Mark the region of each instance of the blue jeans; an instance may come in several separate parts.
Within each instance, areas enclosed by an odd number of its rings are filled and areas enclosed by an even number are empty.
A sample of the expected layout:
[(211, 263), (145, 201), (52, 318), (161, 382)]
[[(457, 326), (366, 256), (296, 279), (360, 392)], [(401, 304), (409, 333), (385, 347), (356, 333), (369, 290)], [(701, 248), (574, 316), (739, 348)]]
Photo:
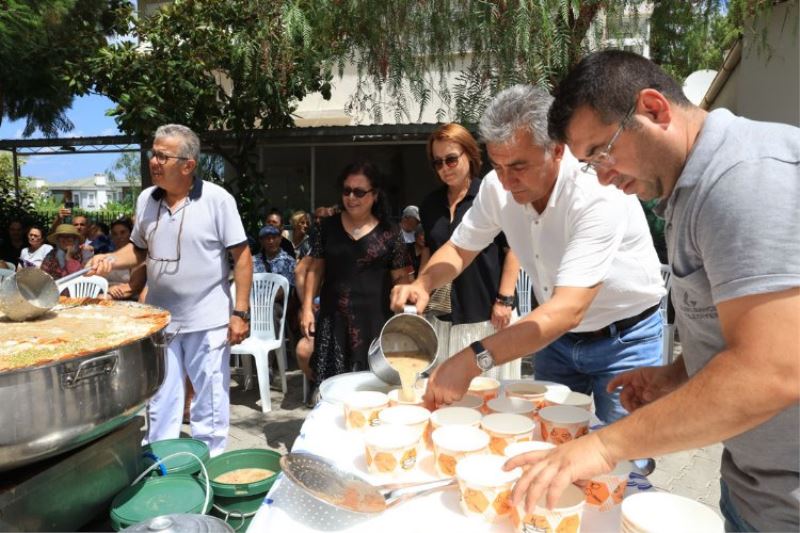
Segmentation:
[(725, 532), (748, 532), (755, 531), (755, 528), (747, 523), (739, 514), (734, 505), (730, 495), (728, 487), (725, 481), (720, 478), (720, 485), (721, 489), (720, 496), (720, 510), (725, 522)]
[(594, 395), (595, 415), (605, 423), (610, 423), (627, 415), (627, 411), (620, 404), (618, 391), (607, 393), (606, 386), (617, 375), (642, 366), (657, 366), (661, 364), (662, 339), (662, 322), (661, 313), (657, 311), (636, 324), (608, 338), (587, 339), (568, 332), (537, 353), (534, 358), (534, 372), (536, 380), (545, 380), (563, 384), (574, 391)]

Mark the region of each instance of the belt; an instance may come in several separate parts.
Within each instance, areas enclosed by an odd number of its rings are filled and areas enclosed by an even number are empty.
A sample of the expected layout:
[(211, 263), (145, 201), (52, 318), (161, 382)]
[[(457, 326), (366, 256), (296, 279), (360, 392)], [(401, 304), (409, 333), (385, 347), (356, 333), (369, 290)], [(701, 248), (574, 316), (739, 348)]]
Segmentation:
[(613, 337), (618, 333), (635, 325), (656, 312), (659, 308), (660, 304), (656, 304), (635, 316), (617, 321), (596, 331), (584, 332), (570, 332), (570, 334), (582, 339), (590, 339), (609, 338)]

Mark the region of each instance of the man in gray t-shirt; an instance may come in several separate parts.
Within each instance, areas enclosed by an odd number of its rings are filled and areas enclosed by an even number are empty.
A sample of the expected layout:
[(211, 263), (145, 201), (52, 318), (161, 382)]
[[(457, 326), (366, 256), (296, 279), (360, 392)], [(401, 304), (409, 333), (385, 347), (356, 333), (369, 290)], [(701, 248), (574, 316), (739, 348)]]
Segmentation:
[(530, 503), (547, 491), (550, 504), (568, 482), (588, 478), (611, 469), (617, 461), (678, 451), (721, 441), (725, 444), (721, 467), (721, 509), (729, 531), (771, 530), (796, 532), (800, 526), (800, 341), (800, 129), (790, 126), (750, 121), (722, 109), (709, 113), (692, 105), (672, 79), (646, 58), (622, 51), (605, 51), (586, 56), (559, 86), (548, 117), (551, 137), (568, 144), (574, 155), (595, 170), (599, 180), (645, 199), (662, 198), (658, 211), (665, 217), (668, 253), (672, 271), (672, 296), (684, 354), (669, 366), (637, 369), (612, 381), (608, 387), (622, 387), (622, 404), (633, 412), (629, 417), (554, 450), (510, 461), (509, 466), (530, 465), (514, 492), (515, 502), (525, 495)]

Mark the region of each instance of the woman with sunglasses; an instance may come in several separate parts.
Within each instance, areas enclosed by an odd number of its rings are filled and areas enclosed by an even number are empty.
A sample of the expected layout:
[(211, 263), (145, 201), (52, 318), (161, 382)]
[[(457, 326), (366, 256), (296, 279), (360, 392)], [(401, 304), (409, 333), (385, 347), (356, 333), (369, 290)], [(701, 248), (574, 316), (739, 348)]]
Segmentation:
[[(440, 341), (439, 357), (448, 357), (472, 343), (509, 325), (512, 318), (516, 282), (519, 270), (517, 258), (508, 247), (504, 234), (500, 233), (493, 243), (476, 256), (475, 260), (453, 281), (450, 293), (450, 313), (440, 315), (432, 320)], [(449, 123), (438, 127), (430, 136), (427, 143), (427, 155), (436, 174), (443, 186), (429, 194), (422, 203), (420, 212), (427, 250), (423, 252), (420, 267), (421, 271), (432, 254), (447, 242), (464, 215), (471, 206), (480, 186), (481, 155), (478, 143), (466, 128), (456, 123)], [(519, 366), (498, 368), (495, 372), (500, 377), (506, 379), (519, 379)]]
[(33, 225), (29, 228), (27, 233), (28, 247), (21, 249), (19, 267), (40, 267), (44, 259), (54, 248), (44, 241), (44, 233), (41, 227)]
[[(314, 338), (314, 349), (310, 363), (313, 381), (319, 382), (341, 373), (367, 369), (367, 353), (371, 341), (379, 335), (382, 326), (390, 317), (389, 296), (393, 284), (409, 282), (410, 259), (398, 226), (389, 223), (387, 198), (381, 186), (379, 170), (371, 162), (357, 162), (346, 167), (339, 176), (338, 183), (342, 191), (343, 212), (322, 220), (317, 231), (311, 233), (311, 261), (306, 275), (301, 322), (303, 336)], [(320, 295), (319, 315), (315, 321), (313, 302), (318, 290)]]

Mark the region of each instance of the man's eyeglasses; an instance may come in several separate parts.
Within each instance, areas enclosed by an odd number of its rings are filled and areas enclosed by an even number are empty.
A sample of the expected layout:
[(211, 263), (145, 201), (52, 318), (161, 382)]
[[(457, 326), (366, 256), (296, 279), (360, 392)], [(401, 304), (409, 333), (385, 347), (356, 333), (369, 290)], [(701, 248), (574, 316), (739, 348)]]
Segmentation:
[(603, 151), (594, 156), (581, 168), (582, 172), (596, 172), (602, 169), (606, 169), (613, 165), (616, 161), (610, 153), (615, 143), (633, 115), (636, 108), (636, 103), (629, 110), (621, 122), (618, 128)]
[(159, 151), (151, 150), (147, 150), (146, 154), (149, 160), (155, 157), (157, 162), (162, 165), (166, 164), (169, 159), (183, 160), (187, 160), (191, 159), (187, 157), (175, 156), (169, 155)]
[(351, 195), (351, 194), (360, 199), (364, 197), (369, 193), (373, 192), (374, 189), (365, 190), (358, 188), (354, 188), (344, 187), (342, 191), (342, 196), (347, 197)]
[(463, 154), (463, 153), (449, 155), (443, 158), (436, 158), (431, 161), (433, 168), (438, 171), (445, 165), (449, 168), (453, 168), (457, 165), (460, 158)]
[(181, 256), (181, 245), (180, 243), (185, 215), (188, 205), (184, 205), (182, 209), (181, 219), (178, 231), (177, 242), (176, 258), (173, 259), (169, 258), (158, 258), (151, 255), (150, 251), (152, 248), (153, 239), (159, 225), (160, 219), (160, 215), (163, 204), (162, 200), (159, 205), (155, 226), (148, 237), (147, 242), (148, 249), (147, 256), (151, 261), (172, 262), (180, 262)]

